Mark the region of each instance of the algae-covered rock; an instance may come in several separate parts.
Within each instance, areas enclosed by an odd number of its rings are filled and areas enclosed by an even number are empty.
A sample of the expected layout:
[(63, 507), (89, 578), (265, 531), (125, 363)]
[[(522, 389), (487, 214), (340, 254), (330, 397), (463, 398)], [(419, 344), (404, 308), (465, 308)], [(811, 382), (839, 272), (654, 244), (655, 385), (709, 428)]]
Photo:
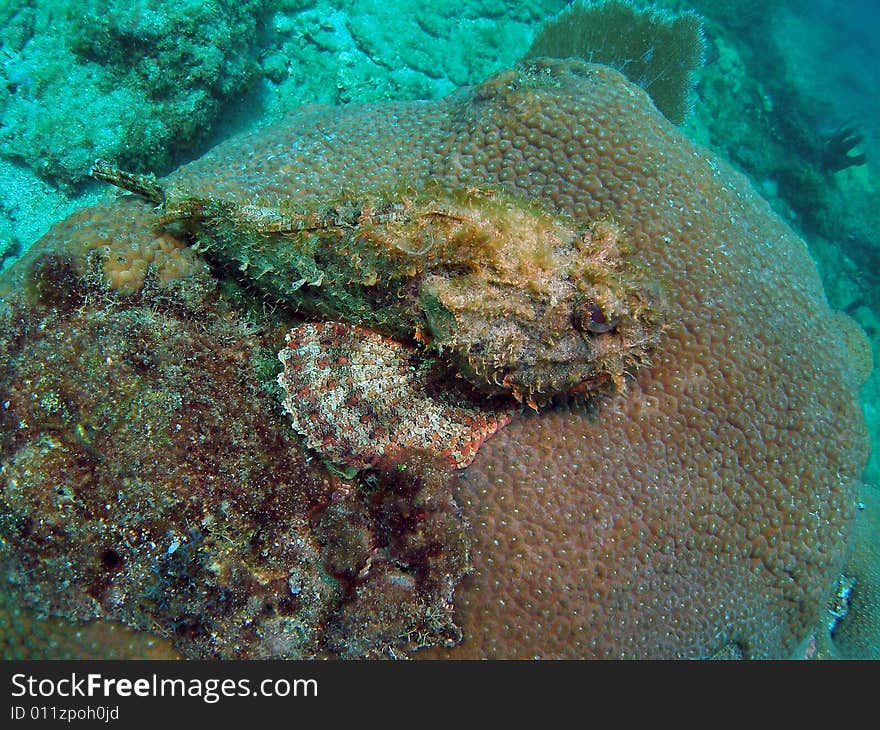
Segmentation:
[(203, 139), (226, 101), (245, 92), (260, 73), (258, 62), (264, 25), (274, 4), (271, 0), (220, 0), (170, 3), (159, 0), (65, 0), (61, 2), (10, 3), (2, 9), (9, 30), (0, 36), (7, 56), (0, 68), (8, 93), (0, 133), (0, 155), (22, 161), (42, 176), (64, 186), (75, 186), (86, 180), (89, 166), (96, 154), (111, 156), (130, 165), (169, 166), (179, 149)]
[[(167, 655), (171, 645), (188, 658), (311, 658), (333, 648), (349, 656), (397, 654), (431, 644), (451, 645), (460, 635), (451, 619), (452, 592), (469, 566), (465, 523), (453, 499), (449, 469), (428, 454), (406, 452), (390, 475), (374, 471), (356, 480), (333, 474), (312, 458), (290, 427), (274, 395), (261, 380), (264, 352), (273, 358), (290, 320), (252, 310), (200, 269), (161, 285), (152, 273), (134, 294), (112, 290), (94, 266), (79, 267), (71, 250), (53, 250), (25, 262), (22, 285), (0, 299), (0, 575), (39, 616), (60, 616), (76, 624), (111, 620), (165, 639), (157, 647)], [(0, 652), (5, 657), (54, 655), (43, 643), (55, 639), (55, 656), (151, 656), (151, 638), (92, 624), (77, 629), (83, 639), (56, 640), (71, 628), (55, 619), (29, 627), (30, 613), (13, 614), (0, 599)], [(355, 636), (365, 604), (377, 612), (367, 633)], [(60, 226), (59, 238), (79, 235), (75, 227)], [(150, 235), (130, 218), (131, 231)]]

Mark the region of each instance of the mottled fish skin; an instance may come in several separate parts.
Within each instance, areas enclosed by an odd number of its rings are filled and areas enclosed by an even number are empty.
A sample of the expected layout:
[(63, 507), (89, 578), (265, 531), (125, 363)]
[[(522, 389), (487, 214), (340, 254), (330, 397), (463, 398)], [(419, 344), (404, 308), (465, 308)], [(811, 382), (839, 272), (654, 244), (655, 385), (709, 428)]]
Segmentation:
[(623, 389), (624, 376), (647, 363), (664, 330), (663, 298), (647, 272), (633, 263), (633, 248), (625, 232), (609, 216), (584, 222), (494, 189), (406, 189), (384, 194), (365, 192), (308, 204), (254, 199), (243, 203), (207, 191), (123, 172), (102, 161), (96, 161), (92, 175), (146, 197), (159, 206), (158, 224), (180, 226), (189, 234), (195, 249), (269, 297), (312, 319), (346, 322), (406, 341), (420, 340), (455, 366), (459, 374), (487, 396), (508, 395), (535, 408), (569, 396)]
[(468, 387), (459, 380), (448, 382), (449, 372), (431, 367), (418, 350), (360, 327), (337, 322), (300, 324), (288, 333), (285, 347), (278, 355), (285, 369), (277, 378), (286, 395), (283, 402), (295, 430), (306, 438), (306, 443), (330, 462), (357, 470), (394, 464), (412, 447), (437, 454), (457, 469), (469, 466), (482, 442), (512, 420), (518, 410), (494, 406), (488, 398), (468, 394)]

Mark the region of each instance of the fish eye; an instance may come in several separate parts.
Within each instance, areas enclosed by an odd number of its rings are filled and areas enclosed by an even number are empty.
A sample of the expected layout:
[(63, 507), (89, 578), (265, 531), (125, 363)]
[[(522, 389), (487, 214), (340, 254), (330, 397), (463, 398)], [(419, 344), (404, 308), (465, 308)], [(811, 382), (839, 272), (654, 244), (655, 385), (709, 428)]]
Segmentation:
[(618, 326), (621, 318), (614, 313), (604, 310), (600, 304), (592, 299), (588, 299), (575, 306), (573, 313), (575, 326), (584, 331), (599, 334), (609, 332)]

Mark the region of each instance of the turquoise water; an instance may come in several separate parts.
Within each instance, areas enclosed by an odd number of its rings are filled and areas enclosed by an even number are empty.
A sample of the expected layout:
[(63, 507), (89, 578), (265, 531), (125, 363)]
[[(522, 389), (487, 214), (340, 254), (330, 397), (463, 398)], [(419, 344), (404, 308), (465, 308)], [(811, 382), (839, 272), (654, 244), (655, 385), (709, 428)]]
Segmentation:
[[(127, 169), (163, 176), (234, 134), (246, 132), (302, 105), (438, 98), (511, 66), (524, 54), (541, 23), (567, 5), (559, 0), (508, 2), (501, 0), (444, 0), (427, 4), (408, 0), (263, 0), (196, 2), (97, 0), (0, 0), (0, 261), (6, 270), (55, 223), (108, 195), (87, 173), (95, 157), (110, 159)], [(868, 336), (876, 363), (880, 354), (880, 101), (875, 89), (880, 88), (880, 8), (869, 0), (842, 4), (827, 0), (760, 2), (724, 0), (695, 0), (654, 4), (672, 11), (695, 10), (703, 16), (706, 42), (705, 65), (695, 75), (691, 112), (681, 127), (690, 138), (720, 155), (746, 174), (776, 212), (804, 238), (818, 266), (831, 308), (850, 315)], [(871, 604), (880, 594), (880, 573), (876, 545), (880, 544), (880, 377), (875, 370), (860, 391), (872, 444), (846, 575), (856, 578), (854, 591), (866, 625), (878, 626)], [(856, 656), (880, 657), (880, 635), (849, 646)]]

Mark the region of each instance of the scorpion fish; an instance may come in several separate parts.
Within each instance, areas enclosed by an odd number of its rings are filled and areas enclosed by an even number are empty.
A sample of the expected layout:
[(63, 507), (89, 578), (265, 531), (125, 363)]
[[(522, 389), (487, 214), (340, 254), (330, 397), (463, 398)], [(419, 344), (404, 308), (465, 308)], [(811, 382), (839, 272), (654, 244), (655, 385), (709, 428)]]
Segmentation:
[[(564, 398), (587, 398), (625, 388), (625, 376), (646, 363), (663, 330), (663, 297), (647, 273), (633, 265), (628, 237), (611, 216), (584, 223), (497, 189), (446, 189), (431, 183), (391, 193), (349, 193), (310, 204), (287, 198), (237, 200), (178, 181), (128, 173), (98, 159), (91, 175), (154, 202), (158, 223), (187, 238), (201, 255), (231, 271), (261, 294), (324, 326), (295, 328), (279, 356), (286, 369), (279, 378), (294, 425), (311, 446), (333, 461), (355, 469), (371, 466), (409, 446), (432, 447), (438, 440), (449, 439), (442, 453), (455, 467), (467, 466), (482, 441), (510, 420), (523, 404), (537, 409)], [(354, 445), (349, 435), (365, 423)]]

